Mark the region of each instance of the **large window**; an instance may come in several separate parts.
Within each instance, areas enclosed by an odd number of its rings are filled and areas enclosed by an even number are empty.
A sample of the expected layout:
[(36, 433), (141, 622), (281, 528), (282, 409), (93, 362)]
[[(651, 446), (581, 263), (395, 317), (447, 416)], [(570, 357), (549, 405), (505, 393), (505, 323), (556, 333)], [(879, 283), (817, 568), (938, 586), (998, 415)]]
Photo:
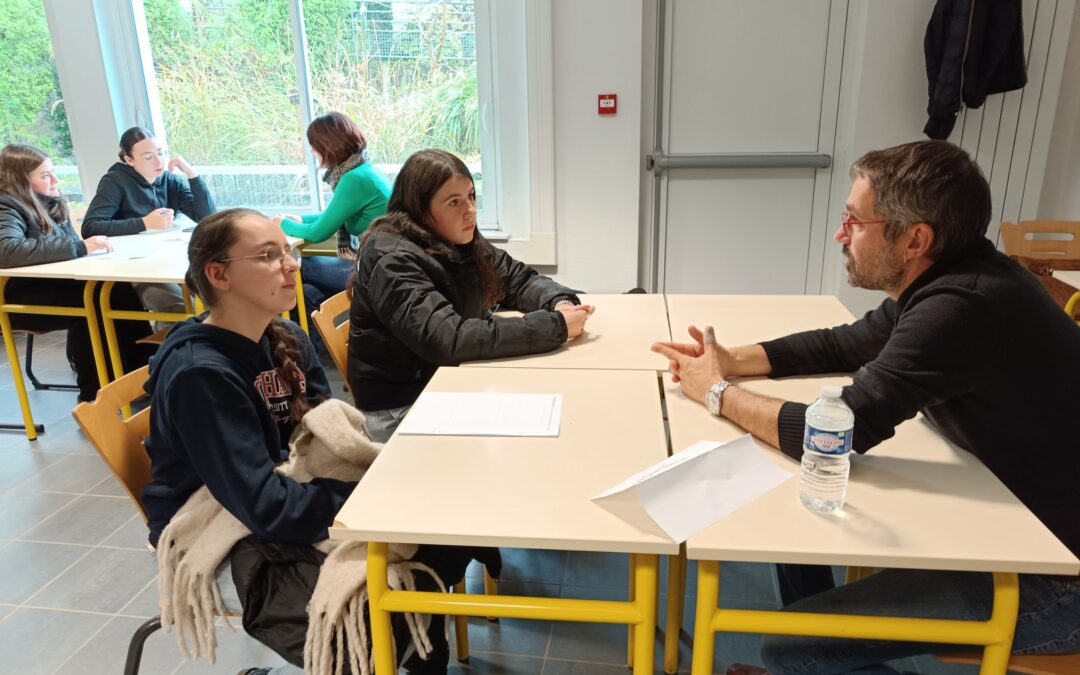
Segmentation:
[(83, 200), (82, 189), (74, 159), (65, 103), (60, 90), (44, 8), (41, 0), (0, 0), (0, 88), (4, 92), (0, 107), (0, 146), (15, 143), (32, 145), (49, 155), (55, 165), (61, 191), (77, 208)]
[(406, 2), (373, 2), (366, 0), (142, 0), (160, 117), (171, 152), (184, 155), (207, 179), (219, 207), (244, 205), (266, 210), (316, 210), (330, 197), (307, 152), (303, 131), (311, 117), (331, 111), (343, 111), (356, 121), (368, 139), (372, 161), (393, 178), (403, 161), (416, 150), (428, 147), (447, 149), (461, 156), (472, 168), (483, 195), (480, 108), (477, 77), (476, 14), (473, 0), (417, 0)]

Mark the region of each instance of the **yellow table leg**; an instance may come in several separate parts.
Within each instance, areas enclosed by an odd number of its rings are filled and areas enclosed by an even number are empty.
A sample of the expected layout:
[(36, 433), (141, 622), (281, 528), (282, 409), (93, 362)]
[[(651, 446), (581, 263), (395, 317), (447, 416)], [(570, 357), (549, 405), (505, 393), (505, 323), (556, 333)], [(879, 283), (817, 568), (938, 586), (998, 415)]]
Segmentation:
[(692, 675), (709, 675), (712, 671), (715, 644), (712, 619), (717, 607), (719, 592), (719, 563), (714, 561), (698, 561), (698, 576), (697, 599), (691, 671)]
[(655, 648), (655, 628), (656, 624), (659, 564), (659, 556), (655, 554), (637, 554), (632, 557), (634, 565), (633, 573), (636, 595), (634, 604), (640, 613), (639, 620), (634, 629), (634, 659), (633, 674), (638, 675), (651, 675), (653, 671), (653, 664)]
[(998, 632), (1000, 639), (996, 643), (988, 644), (984, 650), (983, 659), (980, 670), (980, 675), (1006, 675), (1014, 636), (1019, 602), (1018, 576), (1014, 573), (994, 573), (994, 603), (991, 617), (987, 623)]
[(664, 672), (669, 675), (676, 673), (678, 668), (679, 655), (678, 651), (682, 617), (684, 608), (686, 568), (687, 562), (684, 546), (678, 555), (668, 557), (667, 596), (664, 653)]
[(100, 335), (94, 300), (94, 294), (98, 281), (87, 281), (84, 288), (84, 306), (87, 318), (92, 351), (95, 361), (100, 386), (103, 387), (110, 382)]
[(116, 282), (107, 281), (102, 284), (100, 295), (100, 300), (103, 323), (113, 373), (116, 378), (120, 377), (124, 372), (114, 321), (110, 315), (112, 311), (111, 304), (111, 292)]
[(27, 439), (32, 441), (37, 439), (37, 428), (34, 422), (22, 373), (18, 354), (15, 343), (9, 316), (7, 312), (2, 309), (5, 302), (4, 294), (9, 278), (0, 276), (0, 330), (2, 330), (7, 356), (12, 370), (12, 374), (19, 402)]
[(300, 268), (298, 267), (296, 271), (297, 305), (299, 324), (302, 329), (305, 333), (309, 333), (308, 320), (306, 305), (301, 278)]
[(372, 650), (376, 675), (394, 675), (396, 671), (390, 613), (381, 607), (383, 598), (388, 591), (387, 560), (388, 544), (371, 542), (368, 546), (367, 556), (368, 568), (369, 613), (371, 630)]
[[(463, 615), (457, 615), (454, 617), (455, 625), (455, 635), (456, 657), (459, 662), (467, 662), (469, 658), (468, 623), (468, 617)], [(454, 593), (463, 594), (467, 594), (467, 583), (465, 578), (462, 578), (460, 582), (453, 585), (452, 590)]]
[[(635, 573), (636, 565), (636, 554), (631, 553), (629, 556), (628, 601), (633, 604), (637, 599), (636, 592), (636, 577)], [(633, 623), (629, 623), (627, 628), (628, 632), (627, 637), (627, 664), (630, 669), (634, 668), (635, 648), (635, 627)]]

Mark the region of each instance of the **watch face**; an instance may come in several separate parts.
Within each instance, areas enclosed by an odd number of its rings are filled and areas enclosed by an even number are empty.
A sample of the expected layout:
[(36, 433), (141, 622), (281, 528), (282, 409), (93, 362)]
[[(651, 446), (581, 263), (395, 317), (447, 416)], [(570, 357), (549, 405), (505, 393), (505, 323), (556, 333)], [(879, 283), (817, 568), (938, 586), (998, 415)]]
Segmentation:
[(719, 415), (719, 396), (716, 390), (718, 388), (714, 386), (707, 391), (705, 398), (705, 402), (707, 409), (712, 415)]

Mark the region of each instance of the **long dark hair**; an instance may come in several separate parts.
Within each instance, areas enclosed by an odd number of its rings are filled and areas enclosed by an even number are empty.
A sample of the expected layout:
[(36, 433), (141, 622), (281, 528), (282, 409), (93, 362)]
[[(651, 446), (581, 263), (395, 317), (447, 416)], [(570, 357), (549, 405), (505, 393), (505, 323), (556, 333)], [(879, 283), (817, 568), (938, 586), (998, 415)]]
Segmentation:
[[(217, 303), (217, 292), (206, 276), (206, 268), (209, 263), (219, 262), (228, 255), (228, 250), (238, 239), (237, 223), (243, 218), (249, 216), (266, 217), (257, 211), (240, 207), (219, 211), (201, 220), (192, 235), (188, 248), (189, 267), (185, 275), (185, 284), (211, 309)], [(294, 334), (281, 318), (275, 317), (268, 326), (267, 335), (278, 375), (291, 390), (290, 403), (290, 420), (296, 424), (311, 407), (301, 385), (303, 370), (299, 364), (304, 363), (305, 357)]]
[(367, 147), (366, 139), (356, 124), (347, 116), (339, 112), (332, 112), (313, 119), (305, 132), (311, 148), (319, 153), (324, 168), (331, 168), (340, 164), (355, 154), (362, 153)]
[(43, 233), (48, 234), (52, 228), (53, 222), (60, 223), (66, 222), (70, 216), (66, 200), (61, 196), (54, 208), (47, 210), (30, 186), (30, 176), (48, 157), (38, 149), (28, 145), (18, 144), (9, 144), (0, 151), (0, 192), (12, 195), (19, 199), (38, 221)]
[[(440, 188), (454, 176), (463, 176), (473, 182), (471, 173), (463, 161), (451, 153), (439, 150), (429, 149), (416, 152), (406, 160), (396, 178), (385, 216), (376, 219), (361, 241), (361, 248), (375, 232), (382, 230), (395, 230), (425, 250), (430, 255), (447, 255), (451, 246), (436, 235), (430, 226), (430, 209), (432, 200)], [(503, 281), (494, 264), (495, 249), (477, 229), (471, 242), (462, 247), (470, 254), (478, 270), (483, 289), (485, 306), (494, 306), (503, 299), (505, 290)]]

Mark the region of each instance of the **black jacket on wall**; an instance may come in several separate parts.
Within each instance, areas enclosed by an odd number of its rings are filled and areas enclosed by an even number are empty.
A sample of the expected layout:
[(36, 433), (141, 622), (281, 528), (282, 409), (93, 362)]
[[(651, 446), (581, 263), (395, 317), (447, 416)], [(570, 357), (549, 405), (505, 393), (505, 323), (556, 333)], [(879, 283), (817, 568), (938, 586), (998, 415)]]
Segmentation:
[(931, 139), (947, 139), (953, 128), (962, 101), (969, 108), (980, 108), (988, 95), (1022, 88), (1027, 83), (1021, 0), (938, 0), (927, 28), (924, 45), (929, 88), (928, 121), (923, 131)]

